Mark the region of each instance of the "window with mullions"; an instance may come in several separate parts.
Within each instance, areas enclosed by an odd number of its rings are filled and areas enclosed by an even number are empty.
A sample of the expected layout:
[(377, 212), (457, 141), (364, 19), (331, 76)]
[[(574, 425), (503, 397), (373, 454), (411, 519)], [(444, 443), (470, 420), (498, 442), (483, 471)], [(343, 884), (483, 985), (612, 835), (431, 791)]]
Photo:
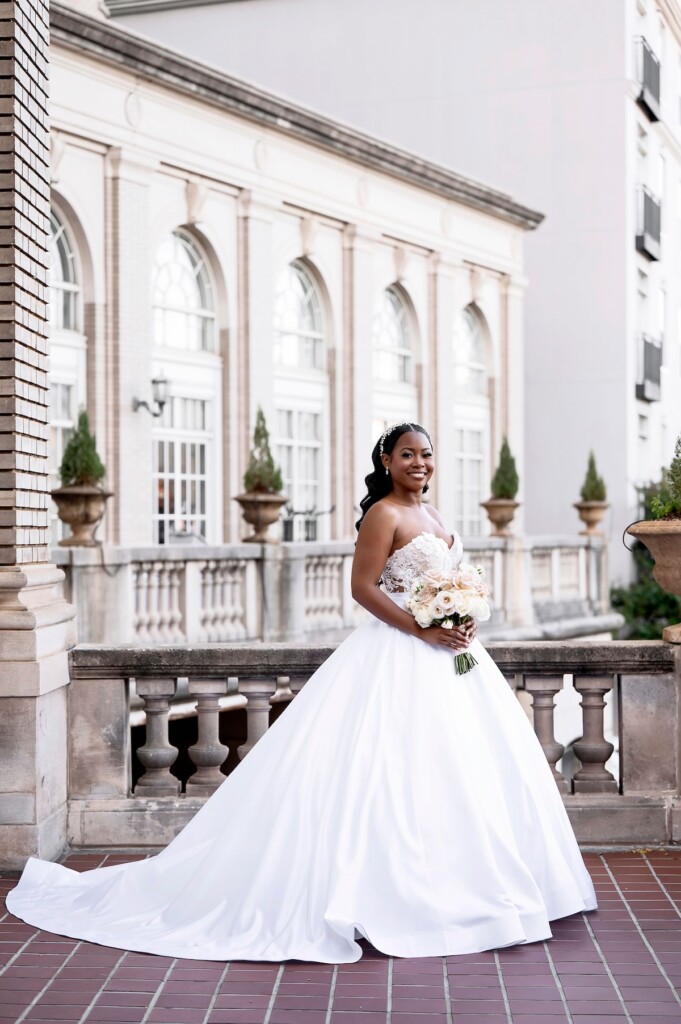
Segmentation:
[[(319, 509), (321, 494), (321, 413), (290, 409), (278, 409), (277, 417), (276, 458), (281, 469), (285, 493), (294, 512), (309, 512)], [(303, 527), (302, 522), (296, 525), (296, 535)]]
[(485, 353), (484, 329), (480, 317), (468, 306), (461, 314), (455, 327), (454, 346), (454, 384), (457, 391), (466, 392), (472, 395), (487, 396), (487, 371)]
[(394, 288), (388, 288), (382, 294), (374, 314), (372, 332), (373, 376), (375, 380), (388, 383), (410, 383), (412, 378), (412, 351), (410, 325), (406, 308), (401, 298)]
[(163, 544), (184, 539), (192, 535), (201, 536), (205, 541), (207, 534), (208, 498), (207, 493), (207, 468), (209, 456), (210, 435), (208, 429), (209, 404), (206, 400), (173, 396), (165, 406), (158, 426), (155, 430), (153, 475), (155, 491), (156, 511), (154, 515), (154, 543)]
[(457, 531), (465, 535), (474, 536), (482, 533), (482, 511), (479, 503), (484, 500), (483, 490), (484, 480), (484, 439), (485, 433), (482, 429), (468, 428), (454, 429), (453, 469), (454, 473), (454, 512)]
[(295, 369), (324, 369), (325, 358), (324, 349), (324, 327), (321, 303), (313, 280), (301, 264), (295, 262), (287, 266), (277, 281), (274, 308), (274, 361), (277, 366)]
[(187, 351), (214, 351), (216, 347), (215, 315), (213, 289), (205, 259), (192, 239), (182, 231), (175, 231), (165, 239), (157, 249), (153, 277), (153, 310), (154, 340), (157, 345)]
[(77, 280), (77, 271), (74, 252), (64, 224), (53, 209), (50, 219), (49, 265), (49, 320), (52, 332), (63, 330), (78, 331), (79, 301), (80, 287)]

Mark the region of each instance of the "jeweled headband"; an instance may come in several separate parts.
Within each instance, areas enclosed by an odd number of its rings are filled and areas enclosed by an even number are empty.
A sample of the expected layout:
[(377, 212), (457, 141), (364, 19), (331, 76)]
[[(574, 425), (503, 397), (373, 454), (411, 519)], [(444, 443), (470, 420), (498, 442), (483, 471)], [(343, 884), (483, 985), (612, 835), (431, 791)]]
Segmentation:
[(410, 421), (405, 421), (393, 424), (387, 428), (381, 436), (378, 443), (379, 445), (379, 457), (383, 454), (385, 440), (393, 431), (402, 426), (419, 427), (426, 435), (430, 442), (430, 436), (421, 425)]

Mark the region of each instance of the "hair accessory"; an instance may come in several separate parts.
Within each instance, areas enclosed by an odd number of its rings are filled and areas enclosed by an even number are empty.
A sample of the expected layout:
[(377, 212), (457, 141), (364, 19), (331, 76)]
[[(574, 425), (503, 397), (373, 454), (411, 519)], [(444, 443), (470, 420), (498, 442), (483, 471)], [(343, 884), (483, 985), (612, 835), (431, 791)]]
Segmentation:
[[(395, 423), (388, 427), (381, 436), (378, 443), (379, 447), (379, 456), (382, 456), (384, 449), (384, 444), (387, 437), (396, 429), (403, 426), (418, 426), (426, 435), (430, 442), (430, 436), (426, 430), (419, 424), (403, 421), (404, 422)], [(386, 472), (388, 472), (387, 467), (386, 468)]]
[[(386, 429), (379, 439), (379, 456), (383, 454), (384, 447), (384, 443), (387, 437), (398, 427), (408, 425), (405, 423), (395, 423), (386, 428)], [(387, 466), (386, 471), (387, 473)]]

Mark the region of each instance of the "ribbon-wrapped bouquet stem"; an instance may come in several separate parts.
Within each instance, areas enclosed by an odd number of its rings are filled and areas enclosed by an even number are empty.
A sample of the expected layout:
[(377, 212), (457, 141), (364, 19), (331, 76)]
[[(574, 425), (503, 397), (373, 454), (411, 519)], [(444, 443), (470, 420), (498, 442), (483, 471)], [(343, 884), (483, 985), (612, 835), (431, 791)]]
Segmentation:
[[(471, 620), (484, 621), (490, 618), (489, 593), (485, 578), (486, 574), (483, 567), (461, 563), (456, 569), (445, 572), (430, 571), (415, 581), (405, 602), (407, 608), (414, 616), (420, 627), (439, 626), (449, 629)], [(456, 674), (464, 674), (476, 665), (477, 661), (468, 650), (454, 655), (454, 663)]]

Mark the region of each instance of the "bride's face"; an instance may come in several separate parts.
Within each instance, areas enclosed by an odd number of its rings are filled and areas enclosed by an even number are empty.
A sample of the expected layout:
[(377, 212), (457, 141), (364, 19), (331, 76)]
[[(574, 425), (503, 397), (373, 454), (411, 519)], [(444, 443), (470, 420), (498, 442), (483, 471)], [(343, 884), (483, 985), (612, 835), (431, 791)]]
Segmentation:
[(432, 476), (434, 468), (433, 450), (427, 437), (420, 432), (410, 431), (403, 434), (399, 437), (391, 453), (383, 458), (384, 463), (390, 471), (394, 490), (402, 488), (414, 492), (422, 490)]

